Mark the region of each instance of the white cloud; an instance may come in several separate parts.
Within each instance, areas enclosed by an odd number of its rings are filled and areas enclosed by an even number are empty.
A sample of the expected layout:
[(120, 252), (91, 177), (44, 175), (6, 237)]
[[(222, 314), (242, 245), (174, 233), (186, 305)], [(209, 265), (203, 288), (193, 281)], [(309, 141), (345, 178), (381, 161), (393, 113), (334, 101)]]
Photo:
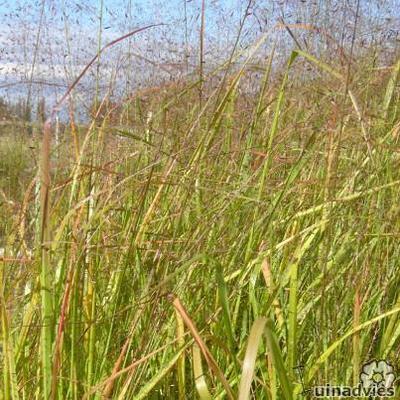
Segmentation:
[[(45, 63), (38, 63), (34, 66), (32, 79), (46, 79), (60, 80), (62, 81), (72, 77), (76, 77), (85, 67), (85, 65), (80, 65), (66, 66), (62, 64), (56, 64), (52, 65)], [(9, 62), (5, 63), (0, 63), (0, 77), (12, 79), (13, 78), (27, 79), (31, 77), (32, 71), (32, 65), (13, 62)], [(101, 73), (103, 78), (112, 75), (112, 68), (107, 68), (101, 67)]]

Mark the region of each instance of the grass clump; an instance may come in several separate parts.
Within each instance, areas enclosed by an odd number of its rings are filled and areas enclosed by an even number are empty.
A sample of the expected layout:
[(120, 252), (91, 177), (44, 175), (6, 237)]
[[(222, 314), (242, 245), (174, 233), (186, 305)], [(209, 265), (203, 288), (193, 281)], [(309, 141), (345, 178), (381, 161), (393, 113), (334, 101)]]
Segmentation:
[[(71, 124), (58, 148), (50, 147), (49, 130), (43, 137), (40, 172), (31, 175), (42, 192), (27, 188), (27, 181), (9, 191), (2, 179), (2, 190), (15, 204), (15, 211), (3, 215), (7, 228), (0, 273), (3, 389), (4, 399), (29, 398), (77, 399), (86, 398), (166, 398), (301, 399), (301, 380), (295, 368), (302, 364), (305, 386), (328, 382), (356, 385), (361, 364), (373, 358), (389, 360), (396, 365), (400, 348), (398, 246), (400, 181), (398, 152), (399, 119), (398, 66), (394, 65), (392, 76), (354, 74), (354, 81), (346, 84), (345, 71), (338, 71), (300, 49), (291, 54), (284, 77), (272, 77), (267, 63), (263, 82), (253, 97), (246, 96), (243, 83), (252, 76), (246, 62), (229, 78), (207, 86), (207, 76), (201, 78), (201, 102), (198, 95), (199, 82), (189, 82), (164, 92), (156, 91), (126, 100), (117, 114), (105, 106), (79, 134)], [(19, 180), (28, 164), (22, 156), (3, 161), (10, 179)], [(310, 85), (298, 78), (305, 63), (321, 76)], [(373, 90), (375, 79), (382, 79), (381, 90)]]

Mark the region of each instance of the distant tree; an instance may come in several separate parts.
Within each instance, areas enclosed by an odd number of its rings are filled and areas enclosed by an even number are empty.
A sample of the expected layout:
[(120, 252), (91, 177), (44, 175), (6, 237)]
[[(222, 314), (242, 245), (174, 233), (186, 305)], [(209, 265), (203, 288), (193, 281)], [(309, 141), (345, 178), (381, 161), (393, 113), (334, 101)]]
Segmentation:
[(26, 133), (30, 135), (32, 134), (32, 128), (31, 124), (32, 118), (32, 107), (29, 101), (26, 101), (24, 105), (23, 121), (26, 123)]
[(43, 96), (39, 101), (37, 105), (37, 119), (40, 123), (44, 123), (46, 119), (46, 108), (45, 99)]
[(3, 121), (9, 119), (11, 112), (10, 108), (6, 101), (1, 97), (0, 98), (0, 120)]

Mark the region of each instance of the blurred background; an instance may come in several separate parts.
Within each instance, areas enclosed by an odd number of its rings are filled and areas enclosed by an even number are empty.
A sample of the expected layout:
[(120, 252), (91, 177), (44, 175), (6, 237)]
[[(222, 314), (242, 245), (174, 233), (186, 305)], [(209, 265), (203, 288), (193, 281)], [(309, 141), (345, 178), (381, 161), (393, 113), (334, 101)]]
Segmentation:
[[(4, 123), (10, 113), (27, 122), (38, 117), (38, 107), (47, 110), (59, 99), (83, 68), (102, 46), (114, 39), (138, 28), (154, 24), (162, 24), (135, 35), (102, 54), (98, 61), (85, 76), (73, 93), (77, 119), (85, 121), (90, 110), (92, 99), (109, 91), (111, 98), (117, 99), (143, 89), (168, 82), (196, 78), (199, 72), (201, 52), (204, 72), (213, 70), (227, 60), (236, 42), (238, 51), (245, 52), (261, 34), (267, 33), (269, 38), (253, 60), (263, 63), (275, 42), (278, 49), (274, 59), (274, 72), (278, 71), (295, 45), (294, 36), (300, 46), (331, 63), (349, 63), (343, 54), (352, 54), (357, 59), (364, 54), (375, 58), (377, 67), (384, 67), (398, 52), (400, 41), (400, 0), (291, 0), (283, 1), (259, 0), (255, 1), (225, 0), (216, 1), (174, 0), (163, 1), (107, 0), (74, 1), (66, 0), (18, 1), (0, 3), (0, 76), (1, 117)], [(254, 64), (254, 79), (248, 80), (249, 90), (258, 85), (260, 72)], [(200, 48), (202, 6), (204, 9), (204, 32), (203, 53)], [(356, 40), (352, 41), (356, 12), (358, 15)], [(61, 111), (60, 117), (67, 120), (67, 114)]]

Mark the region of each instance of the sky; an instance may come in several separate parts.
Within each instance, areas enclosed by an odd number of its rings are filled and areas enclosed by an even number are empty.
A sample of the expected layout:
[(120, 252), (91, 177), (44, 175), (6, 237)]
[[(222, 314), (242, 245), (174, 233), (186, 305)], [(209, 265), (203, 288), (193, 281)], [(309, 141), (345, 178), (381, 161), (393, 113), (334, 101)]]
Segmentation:
[[(32, 1), (24, 0), (17, 0), (13, 2), (0, 0), (0, 93), (4, 98), (23, 96), (26, 90), (35, 90), (35, 96), (52, 93), (57, 96), (61, 89), (54, 85), (71, 81), (97, 51), (101, 0), (76, 1), (72, 0), (45, 0), (43, 9), (43, 0)], [(152, 0), (139, 1), (135, 0), (103, 0), (102, 39), (103, 44), (136, 28), (161, 22), (163, 26), (153, 28), (134, 37), (103, 55), (101, 72), (102, 80), (106, 81), (110, 79), (117, 60), (123, 63), (123, 54), (129, 41), (130, 52), (140, 55), (150, 61), (167, 65), (182, 61), (186, 41), (192, 46), (198, 46), (200, 4), (198, 0), (186, 1), (187, 27), (187, 39), (185, 39), (184, 6), (183, 0), (170, 0), (166, 1)], [(227, 48), (234, 30), (222, 24), (218, 25), (228, 14), (232, 21), (238, 20), (243, 5), (237, 0), (222, 0), (217, 2), (207, 1), (206, 17), (208, 35), (219, 38), (213, 42)], [(135, 67), (141, 69), (141, 80), (160, 72), (147, 63), (135, 57)], [(33, 84), (29, 83), (30, 89), (24, 83), (32, 80), (39, 82), (51, 82), (51, 86)], [(132, 79), (139, 78), (137, 73)]]
[[(10, 99), (27, 96), (28, 91), (35, 100), (45, 96), (53, 100), (61, 95), (66, 85), (72, 81), (97, 51), (101, 0), (18, 0), (10, 1), (0, 0), (0, 96)], [(198, 67), (198, 45), (200, 33), (200, 20), (201, 0), (165, 0), (103, 0), (102, 44), (139, 27), (155, 23), (165, 24), (141, 33), (108, 51), (101, 57), (100, 82), (105, 88), (112, 79), (116, 70), (121, 71), (114, 77), (123, 87), (127, 82), (134, 89), (160, 78), (167, 79), (178, 77), (186, 60), (186, 54), (190, 52), (189, 64)], [(319, 15), (315, 18), (318, 24), (338, 20), (350, 34), (353, 30), (354, 16), (351, 12), (342, 14), (338, 7), (327, 8), (327, 0), (255, 0), (242, 35), (241, 46), (245, 47), (254, 42), (258, 35), (270, 29), (277, 21), (277, 17), (283, 15), (288, 22), (309, 22), (312, 17), (310, 10), (318, 4)], [(226, 59), (235, 40), (240, 22), (248, 2), (241, 0), (206, 0), (206, 29), (205, 48), (206, 66)], [(361, 0), (362, 14), (378, 22), (374, 25), (379, 35), (397, 35), (400, 27), (400, 0)], [(97, 70), (93, 68), (83, 82), (79, 92), (90, 94), (94, 89), (94, 77)], [(284, 31), (278, 48), (290, 47), (287, 35)], [(365, 24), (360, 30), (359, 35), (371, 36), (369, 24)], [(346, 0), (345, 3), (353, 4), (357, 0)], [(328, 4), (344, 2), (332, 0)], [(330, 32), (334, 37), (339, 32)]]

